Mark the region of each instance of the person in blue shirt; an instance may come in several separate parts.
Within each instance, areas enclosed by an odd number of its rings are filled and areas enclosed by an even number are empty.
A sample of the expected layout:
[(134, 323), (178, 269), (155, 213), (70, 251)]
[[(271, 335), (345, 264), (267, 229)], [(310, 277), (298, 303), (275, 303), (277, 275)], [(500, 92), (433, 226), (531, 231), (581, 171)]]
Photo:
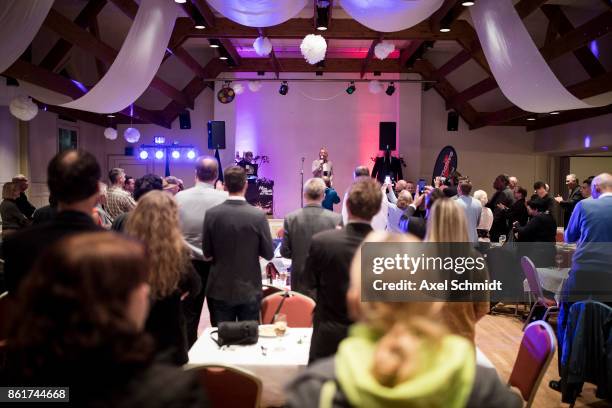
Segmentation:
[(333, 205), (340, 203), (340, 199), (336, 191), (332, 186), (330, 177), (324, 176), (322, 178), (326, 186), (324, 199), (322, 203), (322, 207), (329, 210), (333, 211)]

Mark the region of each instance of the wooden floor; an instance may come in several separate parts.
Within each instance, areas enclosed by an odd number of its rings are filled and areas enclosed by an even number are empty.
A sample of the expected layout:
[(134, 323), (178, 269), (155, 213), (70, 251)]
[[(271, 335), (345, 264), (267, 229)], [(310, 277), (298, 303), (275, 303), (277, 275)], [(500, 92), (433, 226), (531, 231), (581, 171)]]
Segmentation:
[[(503, 381), (507, 382), (514, 363), (522, 336), (522, 322), (513, 316), (501, 315), (485, 315), (477, 325), (476, 332), (476, 344), (491, 361), (495, 366)], [(548, 387), (548, 381), (559, 379), (556, 354), (550, 365), (537, 393), (533, 407), (542, 408), (569, 407), (569, 404), (561, 404), (561, 394)], [(595, 387), (590, 384), (585, 384), (581, 395), (576, 402), (575, 407), (610, 407), (610, 404), (595, 397)]]

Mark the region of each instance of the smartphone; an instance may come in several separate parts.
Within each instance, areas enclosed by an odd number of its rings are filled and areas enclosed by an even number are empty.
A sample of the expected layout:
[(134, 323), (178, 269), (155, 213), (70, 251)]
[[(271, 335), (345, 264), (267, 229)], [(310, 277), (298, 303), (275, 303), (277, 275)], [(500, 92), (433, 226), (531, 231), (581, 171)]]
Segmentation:
[(418, 180), (417, 186), (419, 194), (421, 194), (424, 192), (426, 183), (425, 179), (422, 179), (422, 178)]
[(391, 184), (391, 180), (390, 176), (387, 175), (385, 178), (384, 183), (387, 184)]

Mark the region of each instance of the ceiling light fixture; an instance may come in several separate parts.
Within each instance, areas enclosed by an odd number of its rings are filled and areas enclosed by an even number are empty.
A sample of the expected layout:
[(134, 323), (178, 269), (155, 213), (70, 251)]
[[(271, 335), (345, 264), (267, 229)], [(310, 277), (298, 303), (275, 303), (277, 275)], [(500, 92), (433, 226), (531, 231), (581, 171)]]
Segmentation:
[(221, 60), (228, 60), (228, 57), (227, 56), (223, 56), (223, 55), (218, 58)]
[(329, 5), (326, 7), (317, 7), (316, 29), (320, 31), (324, 31), (328, 29), (329, 11)]
[(106, 117), (110, 118), (114, 118), (115, 116), (115, 115), (111, 113), (106, 115), (108, 116)]
[(451, 31), (451, 29), (447, 26), (441, 26), (439, 30), (439, 31), (443, 33), (447, 33)]
[(202, 30), (206, 28), (205, 25), (204, 25), (200, 23), (196, 24), (194, 27), (197, 29)]
[(393, 82), (390, 82), (390, 83), (387, 88), (385, 92), (387, 95), (392, 96), (395, 91), (395, 87)]
[(173, 0), (176, 2), (174, 3), (182, 4), (186, 3), (186, 0)]
[(534, 121), (537, 119), (533, 117), (529, 117), (531, 118), (527, 118), (527, 121)]
[(350, 95), (351, 95), (356, 91), (356, 87), (354, 81), (351, 81), (349, 85), (346, 89), (346, 93)]
[(464, 1), (460, 4), (465, 7), (469, 7), (475, 5), (475, 1)]
[(220, 43), (219, 40), (215, 39), (209, 39), (209, 44), (211, 48), (218, 48), (220, 47)]
[(287, 81), (283, 81), (279, 89), (279, 94), (284, 95), (282, 96), (287, 95), (289, 89)]
[(557, 115), (561, 112), (557, 111), (553, 111), (553, 112), (548, 113), (551, 115)]

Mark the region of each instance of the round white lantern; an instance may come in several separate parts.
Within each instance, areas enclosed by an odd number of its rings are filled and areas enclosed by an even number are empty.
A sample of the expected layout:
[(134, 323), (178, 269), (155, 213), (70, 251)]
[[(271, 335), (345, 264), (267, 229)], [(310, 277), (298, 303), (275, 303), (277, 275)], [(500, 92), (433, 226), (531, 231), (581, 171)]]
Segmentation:
[(244, 91), (244, 87), (242, 83), (237, 82), (231, 84), (231, 87), (234, 91), (236, 95), (239, 95), (243, 93)]
[(131, 143), (135, 143), (139, 141), (140, 137), (140, 133), (137, 128), (128, 127), (124, 132), (124, 137), (127, 142)]
[(272, 44), (270, 40), (266, 37), (259, 36), (254, 42), (253, 45), (254, 51), (255, 49), (256, 54), (262, 57), (268, 56), (271, 53), (272, 49)]
[(25, 95), (20, 95), (11, 100), (9, 105), (9, 109), (12, 115), (23, 121), (27, 121), (32, 120), (36, 116), (38, 112), (38, 108), (37, 104), (33, 102), (31, 98)]
[(325, 39), (320, 35), (308, 34), (302, 41), (300, 48), (302, 54), (306, 60), (309, 64), (313, 65), (325, 59), (325, 57), (327, 46)]
[(382, 41), (376, 45), (374, 49), (374, 53), (377, 58), (381, 60), (383, 60), (389, 56), (395, 49), (395, 45), (392, 43), (386, 41)]
[(118, 135), (117, 130), (111, 127), (109, 127), (104, 130), (104, 137), (109, 140), (116, 140)]
[(249, 81), (248, 83), (248, 87), (251, 92), (258, 92), (262, 87), (262, 82), (260, 81)]
[(377, 80), (373, 80), (368, 83), (368, 85), (369, 91), (373, 94), (377, 94), (383, 91), (383, 86), (381, 82)]

